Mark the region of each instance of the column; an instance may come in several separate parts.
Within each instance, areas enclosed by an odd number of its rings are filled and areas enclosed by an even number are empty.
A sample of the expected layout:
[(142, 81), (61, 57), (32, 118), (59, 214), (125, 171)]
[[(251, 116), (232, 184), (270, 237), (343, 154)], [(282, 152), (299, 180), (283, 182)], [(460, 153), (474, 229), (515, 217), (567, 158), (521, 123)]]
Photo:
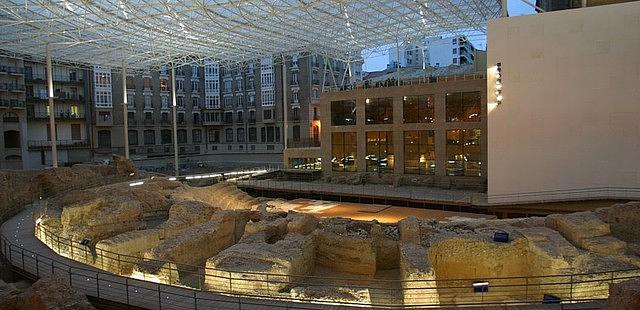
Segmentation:
[(123, 122), (124, 130), (123, 128), (124, 134), (124, 143), (125, 157), (129, 160), (129, 152), (128, 129), (128, 104), (127, 99), (126, 68), (123, 62), (122, 71), (122, 77), (123, 99)]
[(176, 104), (177, 106), (176, 99), (176, 95), (175, 86), (176, 88), (175, 79), (175, 67), (173, 63), (171, 66), (171, 82), (172, 102), (173, 124), (173, 132), (174, 152), (174, 156), (175, 176), (179, 175), (178, 149), (177, 132), (177, 119)]
[(508, 0), (501, 0), (501, 17), (508, 17)]
[(48, 94), (49, 114), (50, 129), (51, 145), (51, 149), (52, 167), (56, 168), (58, 167), (57, 154), (57, 145), (55, 120), (54, 97), (53, 83), (52, 70), (52, 64), (50, 42), (47, 46), (47, 54), (46, 58), (47, 72)]
[(288, 90), (285, 55), (282, 55), (282, 81), (283, 103), (284, 127), (283, 133), (284, 145), (284, 150), (288, 149), (288, 128), (289, 124), (288, 115), (288, 104), (287, 100)]

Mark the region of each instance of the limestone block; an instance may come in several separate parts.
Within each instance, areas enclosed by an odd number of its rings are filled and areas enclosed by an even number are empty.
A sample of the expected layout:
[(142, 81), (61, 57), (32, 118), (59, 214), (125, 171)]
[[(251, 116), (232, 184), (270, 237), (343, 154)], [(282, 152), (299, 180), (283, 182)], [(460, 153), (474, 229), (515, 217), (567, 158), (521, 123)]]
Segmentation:
[(373, 276), (376, 271), (376, 256), (375, 245), (371, 236), (340, 235), (330, 231), (322, 230), (316, 230), (316, 263), (336, 271), (347, 273)]
[(626, 246), (626, 242), (620, 240), (612, 236), (602, 236), (596, 237), (583, 239), (578, 242), (578, 246), (581, 248), (594, 253), (606, 255), (621, 254), (624, 252)]
[(420, 239), (421, 235), (420, 230), (420, 223), (415, 216), (411, 216), (402, 220), (398, 223), (398, 227), (400, 232), (400, 239), (403, 243), (420, 244)]
[(179, 284), (179, 273), (176, 264), (169, 262), (151, 260), (153, 261), (144, 261), (137, 265), (135, 267), (131, 275), (132, 278), (159, 283), (171, 285), (175, 285)]
[(118, 204), (114, 204), (104, 198), (98, 198), (96, 199), (82, 203), (78, 203), (64, 208), (61, 215), (61, 220), (63, 227), (63, 232), (68, 235), (74, 240), (90, 239), (94, 242), (128, 231), (144, 228), (144, 223), (142, 220), (142, 207), (140, 203), (136, 201), (126, 201)]
[(610, 230), (609, 225), (601, 220), (592, 212), (588, 211), (584, 212), (580, 212), (567, 214), (555, 214), (547, 216), (545, 222), (546, 226), (560, 232), (567, 240), (576, 245), (583, 239), (588, 238), (603, 236), (610, 234)]
[(96, 244), (96, 252), (97, 258), (96, 263), (101, 269), (118, 274), (131, 274), (135, 265), (139, 263), (141, 254), (159, 244), (160, 240), (161, 231), (156, 229), (149, 229), (145, 230), (131, 231), (106, 239), (102, 240)]
[(428, 259), (426, 249), (422, 246), (410, 243), (401, 243), (399, 252), (400, 268), (400, 274), (402, 282), (402, 294), (404, 305), (414, 305), (435, 304), (439, 304), (439, 295), (437, 290), (436, 275), (433, 267)]
[(636, 279), (617, 283), (615, 283), (609, 286), (609, 295), (607, 304), (605, 309), (612, 310), (631, 310), (640, 309), (640, 280)]
[(609, 208), (607, 214), (607, 221), (610, 225), (612, 234), (619, 239), (629, 242), (640, 242), (640, 202), (630, 202), (625, 204), (616, 204)]
[(267, 221), (251, 222), (247, 223), (245, 227), (244, 232), (243, 238), (247, 237), (251, 235), (262, 233), (264, 233), (260, 235), (266, 238), (262, 241), (269, 243), (273, 243), (283, 238), (287, 233), (288, 221), (284, 218), (279, 218), (273, 221)]
[(214, 255), (233, 244), (235, 236), (234, 232), (235, 226), (235, 218), (231, 212), (221, 219), (215, 221), (211, 221), (188, 228), (171, 237), (164, 240), (144, 254), (144, 258), (150, 260), (156, 260), (169, 261), (181, 265), (196, 265), (202, 263), (208, 258)]
[(330, 286), (306, 286), (304, 287), (295, 287), (291, 289), (290, 294), (291, 298), (302, 301), (310, 300), (315, 301), (339, 302), (343, 303), (371, 305), (371, 298), (369, 289), (365, 288)]
[(318, 221), (315, 217), (309, 214), (293, 212), (294, 211), (289, 211), (287, 218), (288, 222), (287, 227), (287, 231), (289, 234), (296, 233), (306, 235), (310, 233), (316, 229)]
[(384, 226), (376, 224), (372, 227), (371, 231), (375, 246), (376, 258), (376, 270), (384, 270), (397, 269), (399, 262), (399, 233), (396, 225), (384, 225)]
[(247, 243), (238, 243), (226, 249), (216, 256), (207, 260), (205, 283), (206, 287), (211, 290), (223, 292), (262, 294), (274, 294), (302, 281), (314, 268), (314, 239), (312, 235), (304, 235), (294, 234), (289, 235), (273, 244), (263, 242)]

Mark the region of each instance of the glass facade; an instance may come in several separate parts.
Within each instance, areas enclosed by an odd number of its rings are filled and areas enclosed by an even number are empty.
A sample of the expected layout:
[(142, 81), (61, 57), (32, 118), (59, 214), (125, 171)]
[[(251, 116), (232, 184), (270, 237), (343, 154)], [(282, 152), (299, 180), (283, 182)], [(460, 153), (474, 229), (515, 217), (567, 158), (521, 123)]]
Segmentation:
[(332, 150), (331, 148), (332, 156), (332, 171), (344, 171), (353, 172), (357, 171), (356, 158), (357, 160), (357, 134), (354, 132), (333, 132), (331, 138)]
[(339, 101), (331, 101), (331, 125), (334, 126), (352, 125), (356, 125), (356, 104), (355, 100), (343, 100)]
[(436, 160), (435, 131), (431, 130), (421, 130), (417, 131), (404, 131), (404, 154), (405, 174), (427, 174), (431, 175), (435, 174)]
[(393, 172), (394, 164), (393, 135), (393, 131), (374, 131), (370, 132), (366, 132), (366, 168), (367, 172)]
[(480, 122), (481, 106), (481, 95), (479, 91), (477, 92), (469, 92), (447, 93), (446, 96), (446, 122)]
[(403, 111), (404, 123), (432, 123), (435, 121), (434, 112), (434, 99), (433, 95), (424, 95), (420, 96), (404, 96), (403, 101)]
[(289, 167), (293, 169), (308, 170), (321, 170), (321, 158), (289, 158)]
[(446, 175), (451, 176), (482, 176), (482, 172), (481, 147), (480, 143), (481, 137), (481, 129), (457, 129), (446, 131), (446, 152), (447, 156), (446, 169)]
[(366, 124), (393, 124), (393, 98), (368, 98), (365, 102), (365, 114)]

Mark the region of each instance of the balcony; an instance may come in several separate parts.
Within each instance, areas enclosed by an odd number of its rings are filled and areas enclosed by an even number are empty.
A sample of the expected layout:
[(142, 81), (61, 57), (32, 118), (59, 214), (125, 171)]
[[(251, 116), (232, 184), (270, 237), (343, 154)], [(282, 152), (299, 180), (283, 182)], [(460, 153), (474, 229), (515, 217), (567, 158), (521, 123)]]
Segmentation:
[(202, 124), (206, 126), (222, 126), (223, 124), (224, 123), (220, 120), (206, 120), (202, 121)]
[[(89, 148), (90, 144), (85, 140), (57, 140), (56, 143), (57, 149), (76, 149)], [(45, 140), (28, 140), (28, 148), (30, 151), (47, 150), (51, 149), (51, 141)]]
[[(73, 120), (84, 119), (84, 112), (72, 113), (69, 111), (57, 111), (53, 114), (56, 120)], [(27, 115), (29, 119), (38, 120), (42, 120), (47, 121), (49, 118), (49, 114), (46, 112), (37, 112), (29, 111)]]
[(24, 84), (8, 83), (0, 83), (0, 91), (7, 91), (24, 92), (25, 90), (25, 86)]
[(19, 75), (23, 75), (24, 73), (24, 68), (19, 67), (7, 66), (3, 66), (5, 65), (1, 66), (0, 67), (0, 73), (10, 74)]
[(152, 125), (154, 124), (154, 120), (153, 119), (149, 119), (145, 118), (143, 121), (143, 124), (146, 125)]
[(292, 139), (288, 139), (287, 147), (290, 148), (303, 148), (320, 147), (320, 141), (316, 139), (310, 138), (304, 138), (302, 139), (296, 140)]
[[(81, 84), (84, 82), (81, 76), (74, 74), (65, 75), (59, 74), (54, 74), (53, 77), (54, 84), (57, 83), (68, 83)], [(47, 79), (46, 75), (44, 76), (34, 76), (33, 73), (26, 73), (25, 78), (26, 81), (33, 82), (42, 83), (46, 83)]]
[(255, 124), (256, 122), (256, 118), (248, 118), (248, 123), (251, 124)]
[(16, 99), (0, 99), (0, 107), (5, 108), (25, 108), (25, 101), (20, 100)]

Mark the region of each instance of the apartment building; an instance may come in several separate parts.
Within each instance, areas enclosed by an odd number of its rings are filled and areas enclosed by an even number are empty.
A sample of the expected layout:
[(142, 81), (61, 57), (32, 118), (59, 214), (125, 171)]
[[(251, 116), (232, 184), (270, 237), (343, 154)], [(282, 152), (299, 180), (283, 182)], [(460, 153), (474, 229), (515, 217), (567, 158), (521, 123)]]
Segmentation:
[[(284, 57), (286, 82), (283, 78), (283, 57), (268, 57), (230, 66), (208, 61), (203, 66), (187, 65), (177, 68), (175, 85), (171, 85), (169, 69), (163, 67), (158, 71), (131, 72), (127, 76), (128, 141), (132, 158), (147, 158), (170, 157), (173, 153), (172, 111), (171, 86), (176, 89), (177, 135), (179, 156), (229, 155), (229, 161), (234, 160), (233, 154), (282, 154), (286, 140), (293, 145), (320, 144), (319, 99), (324, 86), (353, 83), (362, 79), (362, 62), (349, 64), (309, 54), (295, 54)], [(114, 153), (122, 153), (124, 149), (122, 84), (121, 73), (97, 67), (93, 70), (94, 123), (93, 129), (95, 156), (99, 158)], [(285, 132), (283, 97), (285, 82), (287, 93), (287, 124)]]
[(408, 42), (403, 44), (398, 48), (392, 47), (388, 49), (389, 61), (387, 68), (403, 67), (420, 67), (424, 66), (441, 67), (452, 65), (458, 65), (473, 64), (475, 60), (475, 49), (472, 43), (464, 36), (457, 36), (453, 37), (438, 37), (426, 38), (419, 44)]
[(90, 134), (87, 119), (89, 115), (89, 105), (87, 84), (88, 70), (74, 67), (53, 64), (52, 71), (54, 94), (54, 104), (53, 109), (49, 108), (46, 64), (24, 60), (24, 69), (26, 96), (26, 108), (28, 124), (27, 137), (28, 156), (26, 166), (30, 169), (39, 169), (52, 165), (51, 152), (51, 135), (49, 121), (51, 113), (54, 117), (56, 124), (55, 128), (56, 132), (58, 164), (63, 165), (91, 161)]
[(25, 84), (23, 60), (18, 58), (2, 57), (0, 61), (0, 128), (2, 132), (0, 136), (0, 169), (20, 169), (24, 168), (23, 161), (28, 156), (27, 151), (27, 120), (25, 108)]

